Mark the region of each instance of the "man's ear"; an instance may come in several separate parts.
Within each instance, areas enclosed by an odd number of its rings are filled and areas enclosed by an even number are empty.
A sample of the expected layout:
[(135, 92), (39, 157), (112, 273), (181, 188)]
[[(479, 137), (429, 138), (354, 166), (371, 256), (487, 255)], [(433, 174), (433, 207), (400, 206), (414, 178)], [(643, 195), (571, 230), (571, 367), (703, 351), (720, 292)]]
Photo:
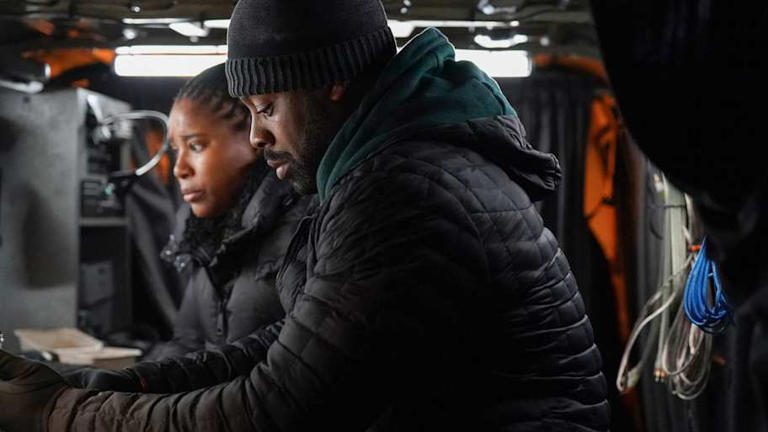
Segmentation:
[(348, 87), (348, 83), (334, 83), (330, 89), (329, 96), (331, 101), (335, 102), (339, 102), (343, 100), (347, 92)]

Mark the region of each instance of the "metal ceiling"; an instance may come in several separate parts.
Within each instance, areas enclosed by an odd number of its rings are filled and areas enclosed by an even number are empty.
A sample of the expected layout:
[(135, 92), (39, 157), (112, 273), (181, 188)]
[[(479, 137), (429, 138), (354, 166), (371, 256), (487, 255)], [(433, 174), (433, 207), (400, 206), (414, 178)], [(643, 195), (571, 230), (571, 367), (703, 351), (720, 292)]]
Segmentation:
[[(0, 51), (22, 51), (42, 48), (112, 46), (143, 44), (225, 44), (225, 29), (211, 29), (207, 36), (190, 39), (169, 29), (168, 23), (156, 21), (174, 19), (192, 22), (228, 18), (236, 1), (186, 0), (0, 0)], [(509, 38), (517, 34), (530, 36), (528, 42), (514, 48), (532, 51), (561, 52), (597, 56), (597, 42), (587, 0), (383, 0), (390, 20), (417, 22), (416, 30), (431, 23), (418, 23), (424, 21), (449, 21), (460, 26), (439, 26), (458, 48), (477, 48), (474, 37), (479, 34), (487, 35), (493, 39)]]

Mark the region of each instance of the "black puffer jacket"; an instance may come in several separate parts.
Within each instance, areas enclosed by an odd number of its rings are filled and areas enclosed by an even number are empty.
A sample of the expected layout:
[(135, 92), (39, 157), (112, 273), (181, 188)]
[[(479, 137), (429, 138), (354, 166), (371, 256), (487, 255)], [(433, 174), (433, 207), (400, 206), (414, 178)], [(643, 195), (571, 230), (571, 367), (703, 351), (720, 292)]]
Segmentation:
[[(183, 430), (284, 431), (606, 431), (609, 411), (605, 396), (606, 386), (588, 318), (568, 263), (531, 202), (554, 190), (561, 176), (556, 158), (536, 151), (525, 142), (523, 128), (494, 83), (468, 64), (452, 62), (453, 49), (434, 30), (401, 51), (356, 113), (349, 119), (325, 156), (318, 175), (322, 204), (314, 215), (302, 221), (279, 276), (278, 291), (288, 315), (276, 341), (268, 350), (228, 347), (192, 362), (205, 380), (190, 382), (183, 390), (222, 381), (222, 385), (176, 395), (138, 395), (68, 389), (61, 394), (48, 420), (50, 430), (108, 430), (179, 431)], [(377, 128), (394, 131), (387, 122), (406, 121), (415, 114), (421, 111), (420, 118), (445, 119), (444, 125), (407, 129), (387, 142), (369, 138), (355, 146), (346, 137), (360, 137)], [(482, 111), (495, 103), (505, 114), (448, 122), (463, 113)], [(426, 81), (405, 83), (398, 76), (423, 72)], [(402, 106), (404, 90), (415, 92), (408, 107)], [(256, 365), (248, 375), (236, 376), (249, 361)], [(376, 110), (378, 101), (394, 105), (394, 110)], [(458, 110), (441, 116), (445, 108)], [(461, 101), (450, 95), (463, 92)]]
[[(391, 391), (382, 395), (388, 406), (369, 430), (485, 430), (546, 431), (607, 430), (609, 411), (599, 355), (577, 286), (566, 260), (528, 197), (548, 193), (557, 165), (553, 159), (526, 148), (521, 140), (513, 148), (504, 146), (522, 137), (522, 128), (516, 117), (471, 122), (430, 131), (420, 140), (396, 144), (363, 163), (336, 186), (311, 225), (299, 230), (308, 236), (308, 282), (293, 308), (295, 331), (310, 339), (336, 341), (336, 351), (355, 353), (346, 338), (363, 337), (330, 323), (367, 317), (356, 329), (385, 335), (375, 352), (383, 359), (360, 376), (379, 375), (376, 379), (368, 378), (359, 391), (370, 385)], [(290, 286), (304, 286), (304, 275), (292, 270), (291, 260), (281, 273), (281, 299), (290, 302)], [(299, 329), (320, 326), (330, 329), (312, 337)], [(286, 351), (300, 358), (298, 346), (289, 346)]]
[[(217, 387), (179, 396), (136, 396), (68, 390), (58, 401), (51, 430), (190, 430), (366, 430), (457, 430), (594, 431), (607, 429), (608, 410), (599, 356), (573, 275), (550, 232), (545, 228), (528, 195), (540, 196), (551, 177), (530, 171), (546, 165), (546, 157), (522, 147), (521, 128), (515, 118), (502, 118), (443, 129), (429, 141), (409, 141), (388, 147), (345, 176), (304, 229), (308, 239), (307, 285), (298, 287), (283, 279), (284, 300), (295, 303), (277, 342), (269, 349), (268, 358), (248, 375)], [(518, 146), (484, 156), (475, 150), (499, 144)], [(501, 167), (491, 159), (505, 161)]]
[(261, 163), (253, 179), (257, 184), (235, 230), (230, 230), (220, 242), (200, 242), (186, 248), (188, 230), (185, 224), (194, 218), (188, 205), (181, 210), (180, 224), (163, 253), (164, 258), (173, 262), (180, 271), (188, 273), (189, 280), (175, 326), (173, 340), (153, 350), (146, 360), (155, 360), (221, 346), (239, 340), (258, 329), (281, 319), (285, 313), (279, 301), (275, 286), (275, 279), (284, 254), (300, 220), (304, 215), (311, 197), (298, 196), (289, 184), (279, 181), (273, 172)]

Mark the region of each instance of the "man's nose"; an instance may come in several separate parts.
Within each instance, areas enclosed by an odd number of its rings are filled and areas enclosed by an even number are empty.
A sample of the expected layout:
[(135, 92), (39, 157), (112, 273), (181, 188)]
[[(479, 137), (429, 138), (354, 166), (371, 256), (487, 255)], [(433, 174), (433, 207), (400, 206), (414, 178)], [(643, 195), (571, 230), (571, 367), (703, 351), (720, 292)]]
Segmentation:
[(258, 149), (264, 149), (268, 146), (274, 144), (274, 137), (267, 129), (262, 127), (258, 125), (257, 121), (255, 119), (251, 122), (250, 139), (250, 144), (253, 148)]

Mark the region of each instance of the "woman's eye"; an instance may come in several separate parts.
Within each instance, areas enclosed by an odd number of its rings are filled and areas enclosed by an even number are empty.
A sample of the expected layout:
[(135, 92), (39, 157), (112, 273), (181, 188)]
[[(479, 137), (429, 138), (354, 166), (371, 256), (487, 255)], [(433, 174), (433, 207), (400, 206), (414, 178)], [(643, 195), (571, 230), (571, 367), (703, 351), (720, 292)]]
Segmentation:
[(188, 143), (188, 146), (190, 150), (194, 152), (198, 152), (202, 151), (205, 147), (203, 143), (197, 141), (193, 141)]

